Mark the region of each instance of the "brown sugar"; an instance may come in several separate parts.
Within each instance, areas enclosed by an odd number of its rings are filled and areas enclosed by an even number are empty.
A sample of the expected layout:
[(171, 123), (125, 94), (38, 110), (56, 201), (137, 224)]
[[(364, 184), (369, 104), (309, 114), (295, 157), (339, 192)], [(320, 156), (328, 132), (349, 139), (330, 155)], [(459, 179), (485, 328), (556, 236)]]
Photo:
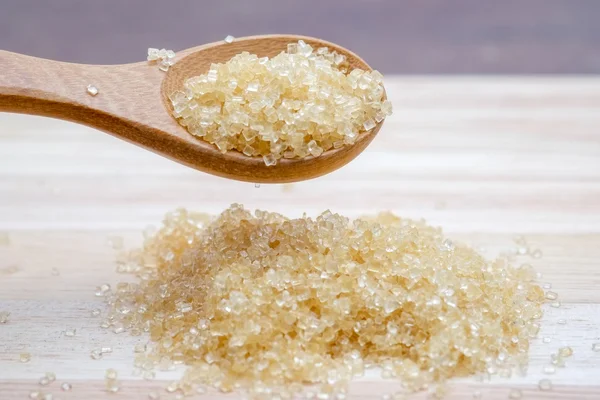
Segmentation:
[(186, 79), (183, 89), (170, 94), (174, 116), (192, 134), (214, 145), (222, 152), (236, 150), (248, 156), (262, 156), (266, 165), (275, 165), (280, 158), (293, 158), (318, 157), (325, 151), (354, 143), (362, 132), (370, 131), (392, 111), (391, 103), (385, 99), (382, 76), (378, 71), (348, 70), (348, 64), (345, 57), (325, 47), (314, 49), (307, 43), (301, 41), (287, 45), (287, 50), (272, 58), (260, 57), (246, 52), (240, 53), (224, 64), (212, 64), (207, 74)]
[(197, 385), (206, 384), (224, 391), (244, 388), (253, 399), (271, 399), (273, 394), (288, 395), (302, 391), (305, 384), (317, 384), (322, 394), (343, 392), (351, 379), (362, 376), (367, 365), (380, 365), (383, 376), (400, 380), (411, 391), (455, 377), (480, 373), (505, 375), (525, 365), (531, 338), (537, 337), (545, 294), (536, 281), (532, 267), (513, 267), (504, 260), (487, 261), (471, 248), (449, 241), (440, 229), (385, 213), (375, 217), (352, 220), (327, 211), (316, 218), (289, 219), (281, 215), (263, 211), (249, 212), (239, 205), (233, 205), (216, 218), (180, 209), (167, 215), (162, 228), (146, 239), (142, 249), (130, 253), (138, 281), (120, 284), (103, 295), (110, 307), (105, 324), (147, 332), (152, 343), (147, 352), (137, 355), (136, 367), (167, 369), (181, 363), (188, 366), (185, 376), (172, 390), (193, 393)]

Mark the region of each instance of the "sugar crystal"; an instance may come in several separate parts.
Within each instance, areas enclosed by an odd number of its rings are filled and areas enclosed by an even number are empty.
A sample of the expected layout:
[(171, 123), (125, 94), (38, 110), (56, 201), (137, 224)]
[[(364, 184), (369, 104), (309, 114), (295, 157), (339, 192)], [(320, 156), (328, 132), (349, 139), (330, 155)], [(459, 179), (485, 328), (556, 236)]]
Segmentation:
[(227, 43), (232, 43), (234, 40), (235, 39), (234, 36), (230, 35), (227, 35), (224, 40)]
[(159, 49), (153, 48), (148, 48), (147, 59), (150, 62), (155, 61), (160, 59), (159, 53)]
[(552, 390), (552, 382), (548, 379), (543, 379), (539, 381), (538, 385), (539, 389), (543, 391), (547, 391)]
[(101, 359), (102, 357), (102, 353), (100, 349), (95, 349), (90, 352), (90, 357), (95, 360)]
[(99, 92), (98, 88), (95, 86), (91, 84), (87, 86), (87, 92), (92, 96), (96, 96)]
[(158, 62), (159, 69), (164, 72), (168, 71), (169, 67), (175, 64), (174, 59), (176, 55), (175, 51), (165, 49), (149, 48), (148, 53), (147, 59), (149, 63)]
[(562, 357), (569, 357), (573, 355), (573, 351), (571, 347), (561, 347), (560, 349), (559, 347), (558, 354)]
[(522, 397), (522, 391), (518, 389), (510, 389), (509, 395), (508, 398), (511, 399), (521, 399)]
[(556, 369), (554, 365), (545, 365), (542, 371), (545, 374), (554, 374), (556, 371)]
[(558, 298), (558, 294), (555, 292), (551, 291), (547, 291), (545, 295), (546, 299), (551, 300), (556, 300)]
[(263, 156), (263, 160), (266, 166), (272, 166), (277, 164), (277, 159), (272, 155), (271, 154)]
[(6, 324), (8, 321), (10, 314), (10, 312), (6, 311), (0, 311), (0, 324)]
[(105, 378), (108, 379), (117, 379), (118, 375), (117, 371), (111, 368), (107, 369), (105, 374), (104, 375)]

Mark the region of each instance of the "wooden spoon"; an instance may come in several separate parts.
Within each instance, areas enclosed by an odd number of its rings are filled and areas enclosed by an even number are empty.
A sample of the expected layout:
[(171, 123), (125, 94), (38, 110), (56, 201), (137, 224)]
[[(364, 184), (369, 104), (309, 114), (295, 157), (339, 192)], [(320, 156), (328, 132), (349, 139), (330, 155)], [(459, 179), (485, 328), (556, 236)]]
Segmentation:
[[(193, 136), (180, 126), (171, 114), (171, 106), (167, 95), (182, 88), (185, 79), (207, 72), (211, 63), (223, 63), (242, 51), (264, 56), (272, 57), (285, 50), (287, 44), (301, 39), (316, 48), (325, 46), (346, 56), (352, 68), (371, 69), (359, 56), (337, 45), (318, 39), (292, 35), (267, 35), (236, 38), (233, 43), (217, 42), (177, 52), (175, 63), (166, 73), (145, 61), (131, 64), (103, 66), (66, 63), (36, 58), (0, 50), (0, 111), (32, 114), (68, 120), (93, 127), (138, 145), (193, 168), (222, 177), (257, 183), (280, 183), (298, 181), (320, 176), (340, 168), (362, 152), (378, 132), (382, 122), (368, 132), (360, 134), (355, 144), (324, 152), (321, 156), (301, 159), (282, 159), (274, 166), (266, 166), (261, 157), (248, 157), (236, 151), (221, 153), (215, 146)], [(91, 83), (100, 91), (95, 97), (87, 93), (87, 88)], [(140, 49), (141, 57), (146, 49)]]

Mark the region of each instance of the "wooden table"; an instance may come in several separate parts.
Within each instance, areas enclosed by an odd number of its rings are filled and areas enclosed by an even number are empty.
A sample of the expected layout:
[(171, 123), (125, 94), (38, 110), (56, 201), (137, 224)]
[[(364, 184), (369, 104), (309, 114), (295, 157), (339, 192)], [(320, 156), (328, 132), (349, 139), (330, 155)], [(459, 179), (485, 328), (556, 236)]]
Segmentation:
[[(480, 383), (471, 378), (451, 382), (448, 399), (469, 399), (475, 390), (481, 391), (484, 399), (507, 399), (510, 387), (522, 389), (524, 399), (600, 399), (600, 353), (590, 349), (600, 338), (600, 78), (423, 77), (417, 78), (389, 77), (387, 87), (396, 110), (370, 148), (349, 166), (322, 179), (285, 186), (261, 186), (224, 180), (193, 171), (94, 130), (60, 121), (10, 114), (0, 114), (0, 232), (0, 287), (0, 311), (11, 311), (8, 323), (0, 325), (0, 400), (26, 399), (30, 391), (41, 389), (37, 382), (46, 371), (54, 371), (58, 378), (48, 389), (61, 399), (146, 399), (151, 388), (161, 391), (163, 400), (173, 398), (160, 388), (181, 372), (159, 373), (153, 383), (132, 376), (133, 345), (144, 340), (100, 330), (98, 318), (91, 317), (90, 310), (104, 305), (93, 293), (96, 285), (123, 279), (114, 270), (115, 250), (107, 244), (107, 236), (123, 236), (127, 247), (139, 245), (144, 226), (159, 223), (163, 214), (179, 205), (216, 214), (233, 202), (298, 216), (305, 211), (313, 215), (328, 208), (350, 216), (387, 210), (442, 226), (451, 237), (485, 248), (488, 256), (516, 248), (512, 237), (522, 234), (545, 254), (540, 260), (521, 256), (517, 262), (531, 262), (559, 294), (563, 307), (546, 309), (540, 339), (534, 340), (528, 377)], [(399, 388), (398, 382), (382, 381), (373, 370), (364, 379), (352, 385), (350, 399), (376, 399)], [(559, 346), (571, 346), (575, 351), (566, 368), (549, 377), (540, 371)], [(118, 369), (123, 389), (112, 397), (103, 391), (105, 369)], [(99, 360), (91, 360), (89, 351), (100, 346), (113, 346), (114, 352)], [(550, 377), (555, 387), (550, 393), (537, 391), (537, 381)], [(33, 355), (30, 363), (20, 363), (19, 354), (27, 351)], [(72, 392), (61, 393), (60, 382), (72, 383)], [(211, 393), (205, 399), (238, 398)], [(63, 331), (76, 328), (76, 337), (66, 337)], [(551, 343), (543, 343), (541, 337), (551, 338)], [(413, 397), (425, 399), (426, 392)]]

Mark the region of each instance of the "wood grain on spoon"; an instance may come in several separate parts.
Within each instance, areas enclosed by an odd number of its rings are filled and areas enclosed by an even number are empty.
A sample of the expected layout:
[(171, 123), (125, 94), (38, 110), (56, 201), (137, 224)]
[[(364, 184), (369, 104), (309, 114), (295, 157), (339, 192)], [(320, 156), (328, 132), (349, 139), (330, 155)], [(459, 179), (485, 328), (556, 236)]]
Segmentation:
[[(301, 159), (282, 159), (274, 166), (266, 166), (261, 157), (248, 157), (236, 151), (222, 153), (214, 146), (189, 134), (170, 114), (169, 94), (182, 88), (185, 79), (207, 72), (211, 63), (223, 63), (244, 50), (262, 56), (273, 57), (285, 49), (287, 44), (302, 39), (314, 47), (325, 46), (346, 56), (351, 68), (372, 70), (359, 56), (335, 44), (313, 38), (291, 35), (268, 35), (239, 38), (230, 44), (221, 41), (178, 52), (173, 66), (166, 73), (145, 62), (107, 66), (74, 64), (41, 59), (0, 50), (0, 111), (32, 114), (63, 119), (94, 127), (193, 168), (226, 178), (259, 183), (284, 183), (314, 178), (336, 170), (350, 161), (363, 151), (380, 129), (382, 122), (370, 131), (361, 134), (354, 145), (327, 151), (320, 156)], [(99, 94), (91, 97), (85, 89), (91, 84), (98, 88)]]

